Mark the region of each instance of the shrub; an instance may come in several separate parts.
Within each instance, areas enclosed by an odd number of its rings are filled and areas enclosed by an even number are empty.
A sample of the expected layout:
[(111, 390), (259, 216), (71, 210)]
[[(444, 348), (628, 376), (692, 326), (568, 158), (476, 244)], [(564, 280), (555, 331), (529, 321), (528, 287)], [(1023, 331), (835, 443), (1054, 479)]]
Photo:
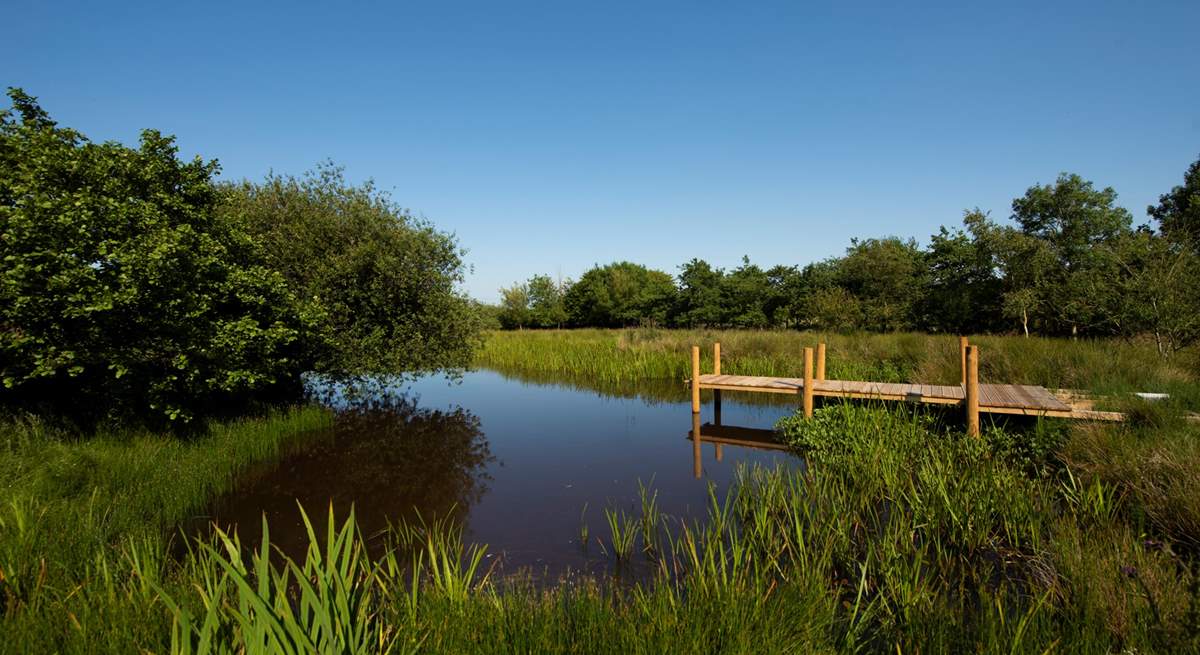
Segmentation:
[(314, 354), (315, 370), (331, 376), (466, 369), (477, 343), (482, 322), (480, 310), (456, 288), (465, 273), (456, 239), (406, 212), (370, 182), (355, 186), (347, 183), (340, 168), (327, 163), (301, 177), (271, 175), (262, 183), (245, 182), (224, 187), (220, 211), (231, 223), (243, 224), (261, 247), (267, 266), (280, 272), (315, 317), (322, 348)]
[(0, 113), (0, 376), (6, 403), (58, 410), (86, 420), (132, 416), (180, 424), (212, 409), (278, 392), (293, 384), (305, 367), (309, 319), (300, 311), (282, 276), (257, 263), (251, 243), (234, 225), (214, 219), (216, 162), (180, 161), (173, 139), (148, 129), (136, 150), (114, 143), (95, 144), (74, 130), (58, 127), (31, 97), (14, 88), (8, 92), (14, 108)]

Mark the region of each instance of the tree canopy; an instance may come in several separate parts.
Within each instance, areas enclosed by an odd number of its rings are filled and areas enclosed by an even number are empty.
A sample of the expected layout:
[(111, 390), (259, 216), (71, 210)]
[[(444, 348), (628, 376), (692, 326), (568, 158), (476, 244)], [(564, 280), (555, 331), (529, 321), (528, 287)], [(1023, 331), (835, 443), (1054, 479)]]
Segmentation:
[[(829, 330), (920, 330), (961, 333), (1004, 332), (1051, 335), (1133, 336), (1151, 334), (1164, 357), (1200, 339), (1193, 316), (1200, 315), (1200, 294), (1193, 280), (1200, 279), (1197, 210), (1200, 206), (1200, 164), (1189, 167), (1183, 186), (1176, 187), (1147, 212), (1162, 225), (1159, 233), (1147, 226), (1133, 230), (1131, 213), (1116, 204), (1118, 194), (1073, 174), (1061, 174), (1053, 184), (1036, 184), (1012, 202), (1011, 222), (1001, 224), (979, 209), (964, 211), (961, 227), (942, 227), (923, 249), (915, 240), (893, 237), (853, 239), (844, 255), (802, 266), (778, 265), (765, 269), (744, 257), (739, 267), (726, 271), (696, 257), (681, 265), (675, 277), (627, 262), (595, 267), (564, 291), (569, 326), (625, 326), (645, 323), (683, 327), (810, 328)], [(506, 308), (511, 294), (529, 289), (527, 284), (504, 290)]]
[(33, 98), (18, 89), (9, 89), (12, 108), (0, 115), (0, 405), (65, 414), (83, 422), (136, 420), (179, 425), (258, 402), (295, 398), (304, 371), (340, 374), (465, 368), (478, 325), (471, 303), (456, 290), (463, 268), (455, 239), (402, 212), (369, 185), (348, 186), (336, 168), (325, 167), (302, 179), (272, 176), (261, 184), (218, 185), (216, 161), (181, 161), (173, 138), (145, 129), (136, 149), (115, 142), (93, 143), (77, 131), (58, 126)]
[(301, 177), (269, 175), (261, 184), (247, 181), (223, 186), (219, 211), (227, 222), (242, 225), (260, 247), (265, 264), (281, 274), (316, 321), (315, 326), (321, 341), (312, 364), (317, 372), (334, 375), (354, 375), (403, 372), (455, 371), (468, 368), (480, 320), (469, 299), (457, 289), (463, 278), (462, 252), (454, 237), (411, 215), (368, 182), (358, 185), (347, 184), (341, 169), (328, 163)]

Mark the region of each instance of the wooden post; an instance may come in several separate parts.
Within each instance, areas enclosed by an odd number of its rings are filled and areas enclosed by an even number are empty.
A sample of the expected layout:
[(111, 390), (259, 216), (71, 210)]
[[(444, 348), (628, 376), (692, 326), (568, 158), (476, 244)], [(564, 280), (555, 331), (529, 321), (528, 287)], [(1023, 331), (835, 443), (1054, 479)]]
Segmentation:
[(691, 380), (692, 402), (692, 412), (697, 415), (700, 411), (700, 385), (699, 381), (700, 373), (700, 350), (699, 346), (692, 346), (692, 376)]
[[(721, 344), (718, 342), (714, 342), (713, 349), (713, 375), (721, 375)], [(716, 425), (721, 425), (721, 407), (722, 395), (721, 390), (714, 390), (713, 396), (714, 404), (714, 421)]]
[(961, 379), (960, 384), (965, 386), (967, 381), (967, 357), (968, 339), (964, 336), (959, 336), (960, 357), (961, 361), (960, 365)]
[(813, 414), (813, 391), (814, 383), (813, 360), (813, 349), (807, 346), (804, 350), (804, 376), (803, 399), (803, 409), (806, 418), (811, 418)]
[(817, 349), (816, 380), (826, 380), (826, 344), (823, 342), (819, 342)]
[(700, 423), (700, 417), (699, 413), (692, 413), (692, 420), (693, 460), (693, 474), (696, 479), (702, 478), (702, 457), (701, 446)]
[(715, 446), (715, 456), (717, 462), (723, 462), (723, 451), (722, 444), (718, 443)]
[(978, 365), (979, 353), (978, 346), (967, 346), (966, 352), (967, 370), (965, 387), (967, 418), (967, 431), (970, 436), (980, 437), (979, 400)]

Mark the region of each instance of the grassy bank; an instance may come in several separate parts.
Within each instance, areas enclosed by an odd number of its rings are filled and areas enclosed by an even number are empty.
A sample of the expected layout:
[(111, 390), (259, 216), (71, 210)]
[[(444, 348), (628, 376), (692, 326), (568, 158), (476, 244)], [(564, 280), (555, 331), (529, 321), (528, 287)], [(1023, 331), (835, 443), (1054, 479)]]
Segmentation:
[[(787, 331), (725, 331), (644, 329), (610, 330), (587, 330), (499, 331), (490, 333), (475, 360), (478, 365), (513, 374), (550, 377), (603, 387), (639, 383), (649, 379), (678, 381), (690, 376), (690, 346), (702, 345), (702, 370), (711, 371), (711, 343), (722, 342), (723, 372), (734, 374), (796, 377), (802, 373), (802, 349), (823, 340), (828, 344), (827, 377), (834, 379), (957, 384), (961, 376), (957, 337), (916, 334), (827, 334)], [(1182, 405), (1200, 409), (1200, 358), (1195, 351), (1184, 351), (1168, 362), (1160, 359), (1151, 344), (1107, 341), (981, 336), (970, 339), (981, 348), (980, 377), (983, 382), (1021, 383), (1108, 393), (1147, 391), (1170, 393)]]
[(649, 503), (640, 513), (615, 515), (610, 533), (598, 536), (618, 568), (630, 558), (648, 559), (658, 572), (651, 581), (630, 587), (608, 586), (585, 580), (547, 590), (487, 575), (485, 547), (462, 544), (460, 533), (444, 525), (401, 525), (391, 534), (398, 549), (373, 561), (352, 522), (312, 527), (313, 545), (304, 561), (245, 554), (234, 537), (218, 536), (182, 564), (134, 560), (113, 586), (129, 596), (148, 596), (158, 625), (171, 623), (175, 652), (205, 652), (205, 644), (218, 643), (236, 652), (432, 652), (758, 653), (803, 652), (1041, 653), (1194, 652), (1200, 645), (1200, 598), (1193, 556), (1142, 519), (1135, 500), (1101, 476), (1073, 474), (1055, 454), (1069, 436), (1060, 426), (1043, 427), (1020, 442), (994, 430), (979, 441), (940, 424), (936, 415), (898, 408), (840, 405), (823, 408), (813, 421), (786, 419), (779, 428), (809, 458), (806, 472), (747, 468), (725, 499), (712, 498), (706, 521), (685, 523), (659, 515)]
[(108, 432), (86, 437), (51, 426), (35, 418), (12, 419), (0, 426), (0, 602), (4, 612), (0, 650), (15, 652), (64, 650), (82, 652), (132, 651), (136, 639), (163, 646), (169, 619), (161, 615), (152, 597), (133, 595), (125, 588), (134, 562), (166, 560), (173, 526), (205, 506), (210, 499), (230, 488), (237, 474), (257, 462), (273, 459), (283, 450), (331, 425), (331, 414), (317, 407), (303, 407), (259, 417), (212, 425), (206, 434), (185, 440), (172, 436), (136, 431)]
[[(611, 514), (608, 532), (596, 535), (616, 572), (636, 558), (658, 573), (632, 587), (585, 579), (547, 589), (489, 575), (485, 546), (465, 543), (450, 525), (397, 525), (389, 534), (397, 549), (373, 559), (353, 523), (314, 526), (307, 560), (254, 556), (221, 532), (181, 557), (170, 556), (169, 528), (227, 486), (236, 473), (329, 424), (329, 414), (310, 408), (220, 426), (190, 442), (147, 434), (111, 434), (82, 440), (32, 421), (7, 423), (0, 460), (0, 631), (2, 652), (382, 652), (485, 653), (502, 652), (1171, 653), (1200, 651), (1200, 430), (1168, 406), (1139, 405), (1125, 424), (1020, 421), (988, 426), (981, 440), (964, 436), (959, 416), (926, 408), (829, 403), (811, 420), (791, 416), (776, 427), (806, 461), (805, 470), (746, 469), (725, 498), (712, 498), (706, 520), (689, 524), (660, 515), (648, 501), (639, 512)], [(689, 345), (723, 342), (726, 371), (794, 375), (799, 348), (817, 342), (811, 333), (590, 331), (493, 333), (477, 362), (527, 379), (674, 397), (673, 387), (686, 376)], [(981, 337), (985, 378), (1114, 392), (1125, 390), (1170, 391), (1181, 405), (1197, 397), (1190, 353), (1166, 364), (1138, 345)], [(953, 382), (959, 366), (954, 339), (914, 335), (827, 336), (830, 377)]]

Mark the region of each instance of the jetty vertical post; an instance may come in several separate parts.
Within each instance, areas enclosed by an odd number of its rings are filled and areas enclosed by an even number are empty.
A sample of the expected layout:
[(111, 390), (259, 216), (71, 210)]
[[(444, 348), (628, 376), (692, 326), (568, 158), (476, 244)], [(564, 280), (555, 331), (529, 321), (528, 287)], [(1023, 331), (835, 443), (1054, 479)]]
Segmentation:
[(803, 398), (803, 407), (805, 418), (811, 418), (813, 414), (813, 397), (814, 378), (813, 363), (814, 353), (811, 347), (804, 348), (804, 375)]
[(715, 452), (716, 462), (723, 462), (723, 453), (722, 444), (718, 443), (715, 446)]
[(816, 373), (815, 378), (822, 381), (826, 379), (826, 345), (823, 341), (818, 343), (817, 350)]
[(965, 386), (967, 382), (967, 358), (968, 338), (965, 336), (959, 336), (960, 362), (961, 379), (960, 384)]
[(980, 435), (978, 366), (979, 352), (978, 346), (967, 346), (966, 353), (966, 380), (965, 387), (967, 418), (967, 430), (969, 435), (977, 437)]
[(700, 417), (699, 413), (692, 413), (692, 432), (691, 434), (693, 442), (693, 474), (696, 479), (702, 478), (702, 457), (700, 427)]
[(700, 385), (699, 381), (700, 373), (700, 350), (699, 346), (692, 346), (692, 372), (691, 381), (692, 403), (692, 412), (697, 415), (700, 411)]
[[(721, 426), (722, 396), (722, 392), (719, 388), (713, 391), (714, 411), (714, 423)], [(721, 346), (719, 342), (715, 342), (713, 348), (713, 375), (721, 375)], [(718, 461), (720, 461), (721, 446), (717, 445)]]

